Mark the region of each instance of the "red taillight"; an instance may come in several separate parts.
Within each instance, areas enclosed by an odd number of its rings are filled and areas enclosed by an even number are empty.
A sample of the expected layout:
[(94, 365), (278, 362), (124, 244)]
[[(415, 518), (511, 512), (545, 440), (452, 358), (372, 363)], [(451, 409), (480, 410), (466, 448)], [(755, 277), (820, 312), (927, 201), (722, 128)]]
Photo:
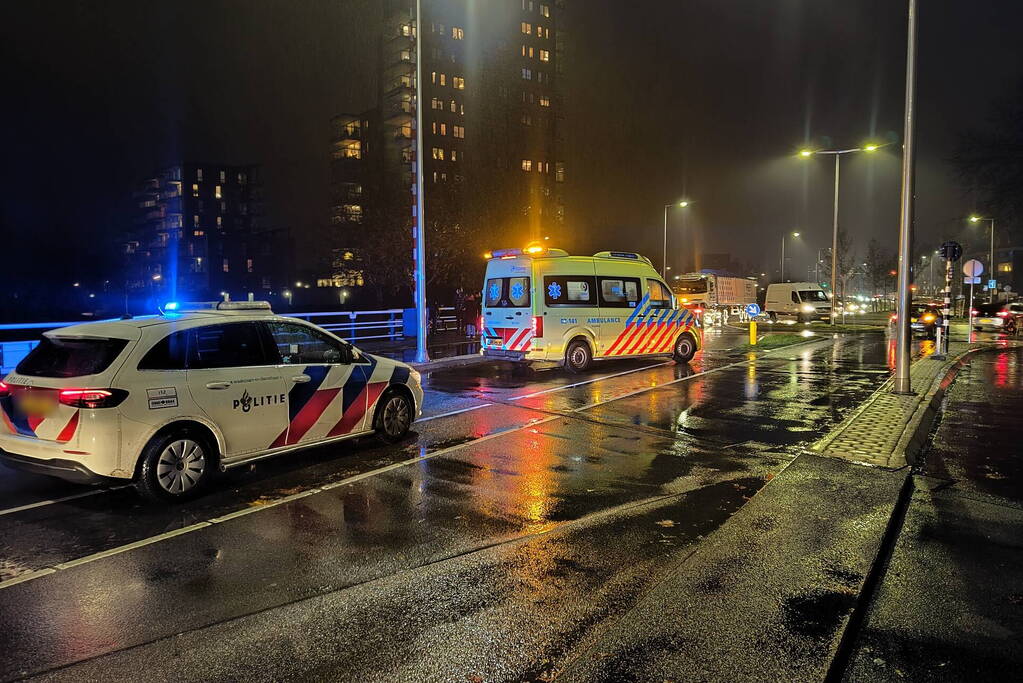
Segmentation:
[(0, 398), (6, 397), (10, 395), (10, 391), (8, 385), (2, 381), (0, 381)]
[(543, 318), (540, 316), (534, 316), (533, 319), (532, 325), (533, 337), (543, 338)]
[(484, 331), (484, 318), (482, 315), (479, 317), (478, 324), (477, 333), (481, 336), (483, 335)]
[(118, 405), (128, 396), (128, 392), (120, 389), (76, 389), (64, 389), (59, 391), (58, 398), (60, 403), (71, 407), (92, 409), (112, 407)]
[(894, 314), (890, 316), (890, 321), (895, 322), (897, 319), (897, 315)]
[(970, 314), (971, 316), (975, 316), (978, 315), (978, 310), (974, 309), (971, 309)]
[(1009, 313), (1008, 311), (998, 311), (996, 315), (1003, 318), (1008, 317)]

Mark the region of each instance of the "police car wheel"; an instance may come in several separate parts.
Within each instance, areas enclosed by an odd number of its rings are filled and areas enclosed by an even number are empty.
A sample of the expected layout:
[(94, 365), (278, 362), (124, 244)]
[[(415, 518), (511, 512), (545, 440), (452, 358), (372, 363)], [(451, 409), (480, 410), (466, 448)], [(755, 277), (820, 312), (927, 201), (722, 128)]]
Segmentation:
[(565, 362), (565, 369), (572, 373), (582, 372), (589, 368), (592, 360), (592, 357), (589, 345), (582, 341), (578, 340), (571, 343), (566, 351)]
[(145, 498), (154, 502), (185, 500), (198, 495), (212, 478), (216, 468), (215, 450), (203, 435), (185, 427), (165, 434), (151, 440), (144, 450), (135, 484), (137, 491)]
[(395, 443), (401, 441), (408, 434), (412, 421), (412, 408), (408, 398), (397, 392), (392, 392), (385, 395), (378, 405), (375, 423), (378, 437), (388, 443)]
[(676, 362), (685, 363), (690, 361), (696, 353), (696, 343), (690, 334), (682, 334), (676, 341), (673, 350), (673, 358)]

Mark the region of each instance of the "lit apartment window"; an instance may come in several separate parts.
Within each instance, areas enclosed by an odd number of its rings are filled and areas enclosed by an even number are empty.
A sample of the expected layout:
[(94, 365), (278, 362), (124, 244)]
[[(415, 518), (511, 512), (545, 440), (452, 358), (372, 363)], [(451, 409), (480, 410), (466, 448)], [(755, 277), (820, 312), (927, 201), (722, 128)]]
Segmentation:
[(444, 149), (435, 147), (432, 150), (432, 158), (436, 160), (444, 160)]
[(464, 104), (460, 104), (462, 105), (459, 105), (459, 113), (460, 115), (464, 115), (465, 114), (464, 109)]
[(432, 73), (431, 71), (431, 83), (436, 83), (437, 81), (437, 72), (433, 71)]
[(521, 53), (523, 57), (526, 57), (527, 53), (527, 46), (523, 44), (521, 47)]
[(522, 68), (521, 72), (522, 74), (522, 79), (527, 80), (532, 80), (532, 73), (530, 69), (526, 68)]
[(198, 182), (202, 182), (203, 180), (203, 169), (201, 168), (197, 168), (196, 173), (196, 178)]
[(539, 51), (539, 57), (540, 61), (545, 62), (550, 62), (550, 54), (549, 50), (541, 49)]
[(193, 183), (192, 186), (192, 191), (193, 197), (198, 197), (199, 195), (199, 186), (197, 183)]
[(222, 228), (223, 226), (223, 220), (222, 216), (217, 216), (216, 219), (216, 224), (218, 228)]
[(446, 136), (447, 130), (446, 124), (444, 123), (440, 123), (439, 128), (439, 134), (442, 136)]
[(998, 264), (997, 272), (1002, 273), (1009, 273), (1013, 272), (1013, 267), (1011, 262), (1003, 262)]
[(444, 86), (446, 85), (446, 75), (442, 72), (439, 76), (439, 85)]
[(460, 40), (464, 39), (464, 32), (462, 28), (458, 27), (452, 27), (451, 31), (452, 33), (452, 38), (456, 40)]
[(531, 126), (532, 124), (532, 120), (530, 115), (528, 114), (523, 114), (521, 117), (521, 123), (527, 126)]
[(216, 185), (215, 188), (214, 194), (216, 199), (221, 199), (222, 197), (222, 189), (221, 185)]
[(238, 184), (243, 185), (247, 183), (247, 177), (245, 173), (238, 173), (237, 178)]
[(454, 125), (453, 128), (453, 136), (457, 138), (464, 139), (465, 135), (465, 130), (464, 126)]
[(521, 31), (523, 34), (530, 35), (532, 34), (532, 24), (525, 22), (521, 22)]
[(532, 170), (532, 160), (526, 159), (521, 160), (521, 166), (522, 170), (527, 172)]
[(200, 224), (200, 218), (198, 215), (194, 215), (193, 218), (193, 227), (199, 228)]
[(440, 177), (441, 182), (446, 182), (448, 178), (448, 177), (446, 172), (441, 172)]
[(250, 258), (246, 260), (246, 262), (247, 272), (252, 273), (253, 271), (253, 259)]
[(539, 6), (540, 14), (545, 17), (550, 17), (550, 6), (542, 3)]
[(556, 165), (555, 178), (557, 182), (565, 182), (565, 166), (563, 162), (557, 162)]
[(225, 257), (222, 262), (222, 271), (225, 272), (229, 272), (229, 260)]
[(455, 100), (451, 100), (450, 103), (450, 110), (452, 113), (456, 113), (457, 109), (457, 105)]
[(539, 98), (539, 102), (540, 106), (545, 107), (549, 107), (551, 103), (550, 97), (546, 96), (542, 96)]
[(464, 90), (465, 84), (464, 78), (460, 77), (453, 77), (453, 86), (455, 89)]
[(196, 237), (200, 237), (204, 236), (204, 231), (202, 230), (194, 230), (192, 234)]
[(451, 150), (450, 151), (450, 160), (454, 162), (458, 160), (458, 157), (457, 150), (453, 149)]
[(219, 173), (220, 182), (225, 184), (226, 180), (226, 172), (222, 169)]
[(437, 98), (433, 98), (431, 101), (431, 108), (436, 110), (439, 109), (443, 109), (443, 101)]

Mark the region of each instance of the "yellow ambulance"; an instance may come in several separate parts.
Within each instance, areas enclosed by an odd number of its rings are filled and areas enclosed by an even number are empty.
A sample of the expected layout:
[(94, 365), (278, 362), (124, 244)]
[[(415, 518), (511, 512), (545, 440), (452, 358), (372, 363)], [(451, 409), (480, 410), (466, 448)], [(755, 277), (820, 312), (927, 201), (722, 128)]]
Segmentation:
[(570, 373), (586, 370), (594, 360), (655, 355), (671, 355), (677, 362), (688, 362), (702, 346), (702, 324), (695, 313), (681, 306), (647, 258), (633, 252), (607, 251), (590, 256), (573, 256), (560, 249), (531, 246), (524, 249), (502, 249), (488, 254), (481, 320), (481, 352), (484, 356), (519, 361), (551, 361), (561, 363)]

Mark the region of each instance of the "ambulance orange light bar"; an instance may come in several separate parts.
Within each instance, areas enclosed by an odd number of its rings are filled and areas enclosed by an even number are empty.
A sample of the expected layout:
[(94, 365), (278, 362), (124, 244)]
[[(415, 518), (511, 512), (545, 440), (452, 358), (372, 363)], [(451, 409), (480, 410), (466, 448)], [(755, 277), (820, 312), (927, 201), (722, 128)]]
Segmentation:
[(544, 252), (545, 248), (541, 246), (537, 245), (526, 247), (525, 252), (527, 254), (536, 254)]

